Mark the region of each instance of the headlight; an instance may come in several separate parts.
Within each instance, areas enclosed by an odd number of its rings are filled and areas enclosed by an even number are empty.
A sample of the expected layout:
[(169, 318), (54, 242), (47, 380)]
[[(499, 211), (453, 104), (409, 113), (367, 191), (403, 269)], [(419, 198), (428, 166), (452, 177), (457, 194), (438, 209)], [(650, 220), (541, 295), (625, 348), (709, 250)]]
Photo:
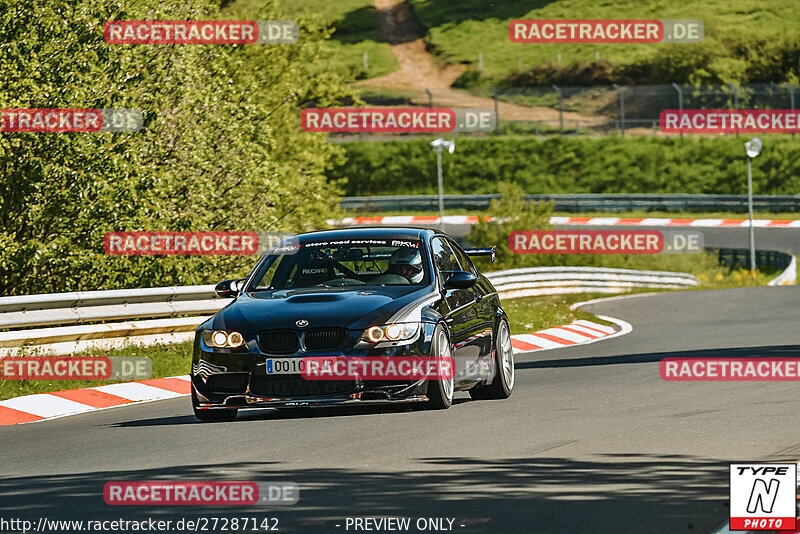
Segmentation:
[(231, 332), (220, 330), (203, 330), (203, 341), (208, 346), (216, 348), (235, 348), (244, 345), (244, 338), (239, 332), (231, 331)]
[(417, 333), (419, 327), (419, 323), (398, 323), (379, 326), (373, 326), (367, 329), (361, 337), (361, 340), (373, 343), (378, 343), (382, 341), (394, 341), (407, 340), (413, 338)]

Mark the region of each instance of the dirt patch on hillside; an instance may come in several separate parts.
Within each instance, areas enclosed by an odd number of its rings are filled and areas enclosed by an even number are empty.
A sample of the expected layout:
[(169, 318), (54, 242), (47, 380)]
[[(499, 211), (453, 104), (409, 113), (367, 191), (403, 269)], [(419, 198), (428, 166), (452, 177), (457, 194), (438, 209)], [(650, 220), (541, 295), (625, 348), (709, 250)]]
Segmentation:
[[(412, 95), (411, 103), (422, 106), (428, 105), (429, 99), (425, 89), (432, 91), (434, 107), (494, 109), (494, 99), (475, 96), (451, 88), (452, 84), (464, 70), (464, 65), (440, 66), (426, 48), (423, 29), (415, 14), (409, 0), (374, 0), (379, 20), (380, 30), (389, 43), (393, 52), (399, 63), (399, 69), (385, 76), (356, 82), (355, 86), (380, 88), (406, 92)], [(498, 112), (502, 120), (557, 121), (559, 117), (558, 111), (547, 107), (528, 107), (499, 101)], [(605, 119), (585, 116), (571, 112), (564, 112), (565, 121), (581, 120), (584, 127), (592, 123), (604, 123)]]

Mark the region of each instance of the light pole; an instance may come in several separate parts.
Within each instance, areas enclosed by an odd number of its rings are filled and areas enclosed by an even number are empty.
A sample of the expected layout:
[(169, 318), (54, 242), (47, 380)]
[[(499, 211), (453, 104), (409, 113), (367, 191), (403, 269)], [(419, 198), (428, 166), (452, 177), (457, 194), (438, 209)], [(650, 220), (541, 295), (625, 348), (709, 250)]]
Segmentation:
[(442, 152), (446, 147), (451, 155), (455, 148), (455, 144), (454, 140), (446, 141), (440, 137), (430, 143), (437, 156), (437, 171), (438, 179), (439, 201), (439, 205), (440, 219), (439, 223), (440, 229), (444, 230), (444, 201), (443, 184), (442, 161)]
[(763, 145), (759, 138), (754, 138), (744, 144), (747, 158), (748, 201), (749, 221), (749, 238), (750, 260), (750, 268), (751, 272), (755, 272), (756, 266), (753, 219), (753, 196), (752, 175), (751, 162), (760, 152)]

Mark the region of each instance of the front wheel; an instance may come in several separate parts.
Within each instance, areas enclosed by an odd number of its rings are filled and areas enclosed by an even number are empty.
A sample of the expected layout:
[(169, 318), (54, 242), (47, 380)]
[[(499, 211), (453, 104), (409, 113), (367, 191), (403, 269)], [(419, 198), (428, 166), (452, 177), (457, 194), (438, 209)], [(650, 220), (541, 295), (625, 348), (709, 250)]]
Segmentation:
[(492, 383), (487, 386), (477, 386), (470, 389), (469, 391), (471, 398), (475, 400), (496, 399), (506, 399), (511, 395), (513, 388), (515, 379), (514, 358), (509, 327), (506, 320), (502, 319), (499, 326), (495, 342), (495, 348), (494, 375)]
[[(427, 406), (433, 409), (446, 409), (450, 407), (453, 399), (454, 385), (454, 380), (453, 375), (455, 370), (452, 370), (448, 379), (428, 379), (427, 396), (429, 400)], [(437, 325), (434, 331), (430, 355), (437, 359), (442, 359), (451, 357), (451, 351), (450, 344), (446, 330), (442, 325)]]
[(191, 396), (193, 411), (196, 418), (203, 422), (224, 422), (234, 420), (239, 410), (235, 408), (213, 409), (200, 409), (198, 406), (199, 402), (197, 398), (193, 385), (191, 388)]

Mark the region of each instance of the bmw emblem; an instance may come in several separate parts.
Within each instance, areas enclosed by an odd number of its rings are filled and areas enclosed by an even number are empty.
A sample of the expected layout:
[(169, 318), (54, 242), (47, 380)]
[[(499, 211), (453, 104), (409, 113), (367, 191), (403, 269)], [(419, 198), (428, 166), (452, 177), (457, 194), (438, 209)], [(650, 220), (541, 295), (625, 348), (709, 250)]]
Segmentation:
[(296, 326), (302, 328), (308, 326), (309, 322), (308, 321), (304, 319), (301, 319), (295, 322)]

